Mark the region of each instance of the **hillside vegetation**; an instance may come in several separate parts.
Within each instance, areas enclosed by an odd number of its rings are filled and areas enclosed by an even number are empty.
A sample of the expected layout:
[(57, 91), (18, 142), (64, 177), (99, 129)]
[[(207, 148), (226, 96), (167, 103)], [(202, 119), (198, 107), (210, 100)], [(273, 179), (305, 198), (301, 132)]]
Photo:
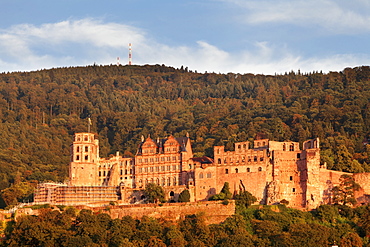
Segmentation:
[(126, 156), (134, 156), (141, 135), (154, 137), (185, 136), (188, 131), (193, 142), (193, 149), (196, 156), (213, 156), (213, 145), (225, 145), (227, 149), (233, 149), (233, 143), (237, 141), (253, 140), (257, 136), (279, 141), (302, 141), (316, 137), (320, 137), (322, 152), (322, 162), (326, 162), (329, 169), (351, 172), (359, 172), (370, 171), (370, 148), (364, 144), (369, 139), (370, 117), (370, 67), (347, 68), (340, 72), (331, 72), (327, 74), (316, 72), (304, 74), (294, 72), (273, 76), (246, 74), (236, 74), (196, 73), (183, 68), (179, 69), (157, 65), (147, 66), (95, 66), (51, 69), (32, 72), (4, 73), (0, 74), (0, 180), (0, 188), (4, 206), (29, 199), (34, 186), (40, 181), (64, 181), (67, 177), (71, 141), (74, 133), (87, 131), (88, 117), (92, 120), (92, 131), (98, 134), (101, 146), (101, 156), (106, 157), (118, 150)]

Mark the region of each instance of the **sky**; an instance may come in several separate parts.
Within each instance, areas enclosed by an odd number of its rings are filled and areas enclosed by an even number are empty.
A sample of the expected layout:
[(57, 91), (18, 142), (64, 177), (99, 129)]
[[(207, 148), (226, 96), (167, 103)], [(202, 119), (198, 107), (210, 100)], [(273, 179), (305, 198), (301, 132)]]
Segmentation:
[(128, 44), (132, 43), (132, 63), (136, 65), (159, 64), (179, 68), (183, 66), (193, 71), (202, 72), (229, 73), (280, 74), (292, 71), (310, 72), (315, 71), (342, 71), (345, 67), (367, 66), (370, 62), (370, 0), (364, 0), (212, 0), (159, 0), (155, 1), (133, 0), (57, 0), (2, 0), (0, 10), (0, 72), (29, 71), (61, 67), (117, 64), (117, 56), (122, 65), (128, 64)]

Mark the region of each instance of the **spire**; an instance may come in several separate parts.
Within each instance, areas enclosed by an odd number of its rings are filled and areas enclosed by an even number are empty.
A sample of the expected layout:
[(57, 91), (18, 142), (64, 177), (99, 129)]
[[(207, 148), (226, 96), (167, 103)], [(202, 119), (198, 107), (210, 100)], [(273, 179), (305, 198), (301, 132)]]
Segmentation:
[(91, 118), (88, 118), (88, 133), (90, 133), (90, 131), (92, 123)]

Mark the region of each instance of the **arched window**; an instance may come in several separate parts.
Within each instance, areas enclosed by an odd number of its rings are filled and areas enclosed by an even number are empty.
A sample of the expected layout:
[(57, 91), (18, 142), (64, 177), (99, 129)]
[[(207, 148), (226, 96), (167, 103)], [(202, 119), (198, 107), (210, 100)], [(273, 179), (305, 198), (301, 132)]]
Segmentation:
[(177, 185), (177, 181), (176, 177), (174, 178), (173, 179), (173, 185)]
[(290, 146), (290, 151), (294, 151), (294, 145), (293, 142)]
[(203, 179), (203, 173), (200, 173), (199, 176), (200, 179)]
[(229, 170), (227, 169), (225, 169), (225, 174), (228, 174), (229, 172)]
[(246, 149), (246, 144), (243, 144), (243, 149)]
[(156, 184), (159, 185), (160, 185), (160, 181), (158, 177), (156, 180)]
[(248, 172), (250, 172), (250, 168), (248, 166), (247, 171)]
[(170, 193), (170, 197), (173, 197), (175, 194), (172, 190)]
[(166, 179), (164, 178), (162, 178), (162, 186), (165, 186), (166, 184)]
[(207, 178), (211, 178), (212, 176), (213, 175), (209, 172), (208, 174), (207, 172)]
[(284, 142), (283, 147), (283, 151), (286, 151), (286, 144)]
[(262, 171), (262, 167), (260, 167), (259, 166), (258, 171)]
[(238, 173), (238, 168), (236, 168), (235, 171), (235, 173)]
[(78, 145), (77, 148), (77, 152), (80, 152), (80, 149)]
[(221, 160), (222, 159), (218, 158), (218, 164), (221, 164)]

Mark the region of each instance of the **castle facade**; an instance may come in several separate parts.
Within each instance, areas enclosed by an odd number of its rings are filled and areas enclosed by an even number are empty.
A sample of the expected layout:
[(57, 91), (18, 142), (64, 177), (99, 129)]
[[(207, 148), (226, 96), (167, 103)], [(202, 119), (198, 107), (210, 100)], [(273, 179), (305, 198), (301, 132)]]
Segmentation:
[[(234, 144), (234, 151), (228, 151), (222, 146), (214, 146), (214, 159), (207, 157), (194, 157), (189, 136), (178, 138), (171, 136), (165, 139), (142, 138), (135, 157), (131, 158), (123, 157), (117, 152), (115, 156), (108, 158), (100, 158), (99, 153), (99, 142), (94, 133), (76, 133), (71, 146), (71, 161), (69, 167), (69, 184), (56, 184), (50, 183), (40, 184), (34, 199), (35, 203), (45, 203), (69, 205), (99, 205), (113, 201), (122, 204), (140, 203), (144, 198), (143, 191), (149, 183), (155, 183), (163, 187), (166, 193), (166, 199), (170, 201), (177, 201), (179, 194), (186, 189), (191, 193), (191, 201), (203, 201), (220, 192), (225, 182), (229, 183), (231, 192), (235, 194), (242, 190), (248, 191), (254, 195), (260, 204), (276, 204), (284, 200), (289, 202), (289, 206), (297, 208), (314, 208), (322, 204), (331, 204), (331, 188), (339, 184), (339, 179), (343, 172), (334, 171), (326, 169), (325, 165), (320, 164), (320, 154), (319, 139), (309, 140), (303, 143), (301, 148), (299, 142), (278, 142), (265, 139), (252, 142), (238, 142)], [(351, 174), (363, 189), (357, 196), (363, 198), (370, 192), (370, 188), (367, 184), (369, 173), (361, 174)]]

